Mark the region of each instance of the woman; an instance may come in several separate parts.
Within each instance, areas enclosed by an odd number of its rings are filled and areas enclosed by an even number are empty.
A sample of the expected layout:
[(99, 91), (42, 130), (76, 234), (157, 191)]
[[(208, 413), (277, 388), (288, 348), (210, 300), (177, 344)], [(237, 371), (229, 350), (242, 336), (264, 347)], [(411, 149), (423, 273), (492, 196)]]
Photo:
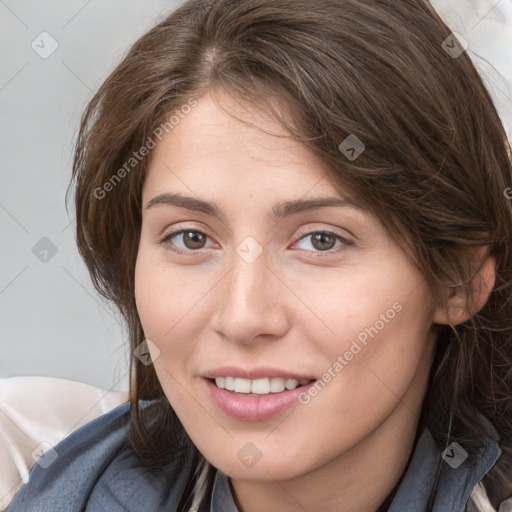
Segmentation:
[(78, 246), (98, 291), (118, 307), (126, 320), (133, 354), (130, 403), (79, 430), (55, 448), (59, 458), (45, 469), (37, 467), (8, 510), (105, 511), (203, 510), (237, 512), (314, 510), (371, 512), (507, 510), (512, 492), (512, 302), (512, 207), (505, 191), (512, 185), (512, 168), (503, 126), (486, 89), (463, 47), (426, 1), (236, 0), (190, 0), (137, 41), (87, 106), (79, 132), (73, 168)]

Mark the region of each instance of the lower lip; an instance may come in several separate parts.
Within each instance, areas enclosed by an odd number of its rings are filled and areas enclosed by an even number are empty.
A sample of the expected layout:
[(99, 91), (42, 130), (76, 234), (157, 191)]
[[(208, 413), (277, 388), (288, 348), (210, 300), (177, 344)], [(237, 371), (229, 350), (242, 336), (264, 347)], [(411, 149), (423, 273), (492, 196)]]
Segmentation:
[(241, 394), (236, 394), (224, 389), (218, 388), (215, 383), (208, 379), (204, 379), (206, 384), (207, 390), (214, 403), (227, 415), (238, 420), (249, 421), (262, 421), (273, 418), (293, 406), (299, 403), (298, 395), (305, 392), (317, 382), (315, 380), (310, 383), (292, 390), (288, 390), (278, 393), (271, 393), (266, 395), (256, 396), (245, 396)]

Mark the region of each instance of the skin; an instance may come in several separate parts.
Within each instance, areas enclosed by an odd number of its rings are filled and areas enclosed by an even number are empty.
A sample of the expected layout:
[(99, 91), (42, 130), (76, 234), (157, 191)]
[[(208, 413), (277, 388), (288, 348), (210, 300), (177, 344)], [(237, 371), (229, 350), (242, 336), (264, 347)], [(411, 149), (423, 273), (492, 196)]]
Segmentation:
[[(317, 197), (340, 197), (325, 175), (325, 165), (298, 142), (274, 134), (287, 135), (275, 121), (249, 105), (238, 104), (222, 89), (214, 99), (209, 93), (199, 99), (196, 107), (154, 148), (143, 190), (143, 221), (135, 274), (137, 306), (146, 337), (159, 349), (153, 352), (155, 369), (165, 393), (193, 442), (214, 466), (230, 476), (237, 503), (242, 512), (293, 512), (300, 510), (375, 512), (400, 478), (411, 454), (435, 346), (436, 324), (446, 323), (446, 309), (436, 305), (420, 271), (391, 239), (377, 218), (354, 207), (325, 207), (273, 221), (268, 217), (272, 206), (278, 202)], [(227, 364), (242, 367), (271, 366), (320, 378), (350, 347), (357, 335), (371, 326), (397, 302), (403, 307), (307, 405), (298, 404), (271, 420), (247, 423), (227, 416), (209, 399), (201, 374)], [(215, 202), (225, 215), (222, 220), (202, 212), (166, 205), (145, 206), (152, 198), (168, 191)], [(328, 229), (349, 240), (350, 246), (338, 241), (324, 252), (306, 235)], [(250, 264), (235, 249), (248, 235), (254, 238), (264, 251)], [(161, 240), (173, 230), (195, 230), (207, 234), (202, 248), (178, 235), (162, 244)], [(236, 454), (249, 441), (262, 453), (261, 459), (249, 469)], [(448, 297), (453, 324), (466, 320), (459, 293), (451, 288)], [(485, 282), (477, 305), (483, 306), (494, 283), (492, 264), (484, 266)], [(224, 108), (257, 126), (247, 125), (227, 114)], [(170, 249), (173, 245), (187, 254), (176, 254)]]

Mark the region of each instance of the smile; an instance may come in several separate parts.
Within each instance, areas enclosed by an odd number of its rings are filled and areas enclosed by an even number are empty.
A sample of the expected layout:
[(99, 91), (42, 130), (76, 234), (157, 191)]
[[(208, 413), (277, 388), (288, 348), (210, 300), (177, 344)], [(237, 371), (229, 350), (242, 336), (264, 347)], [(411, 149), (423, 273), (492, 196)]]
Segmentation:
[(237, 393), (260, 395), (275, 393), (280, 393), (286, 390), (293, 390), (300, 386), (303, 386), (309, 383), (312, 379), (304, 379), (299, 381), (295, 379), (287, 379), (278, 377), (272, 378), (249, 379), (227, 376), (229, 377), (217, 377), (215, 380), (216, 387)]
[[(302, 393), (307, 393), (308, 389), (315, 384), (317, 380), (306, 380), (302, 386), (300, 381), (291, 379), (285, 380), (281, 378), (264, 378), (252, 380), (240, 378), (226, 377), (217, 377), (217, 379), (203, 378), (206, 388), (206, 392), (212, 401), (222, 413), (237, 420), (254, 422), (267, 420), (277, 416), (300, 403), (298, 397)], [(224, 387), (219, 387), (215, 381), (220, 378), (220, 383), (224, 386), (232, 386), (234, 390), (229, 390)], [(272, 384), (275, 390), (280, 389), (280, 391), (271, 391)], [(259, 392), (252, 391), (254, 385)], [(286, 384), (293, 388), (287, 390)], [(235, 389), (246, 390), (241, 392)]]

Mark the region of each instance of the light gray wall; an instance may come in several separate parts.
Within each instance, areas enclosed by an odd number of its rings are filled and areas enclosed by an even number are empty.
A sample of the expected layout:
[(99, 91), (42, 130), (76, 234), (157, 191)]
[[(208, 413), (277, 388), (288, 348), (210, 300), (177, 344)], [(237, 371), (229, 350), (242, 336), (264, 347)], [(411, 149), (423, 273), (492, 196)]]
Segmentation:
[[(2, 143), (0, 205), (1, 253), (0, 270), (0, 377), (23, 375), (42, 375), (73, 379), (110, 389), (126, 389), (128, 384), (125, 336), (112, 313), (95, 293), (75, 247), (72, 210), (68, 219), (64, 204), (64, 196), (70, 175), (71, 149), (80, 114), (86, 102), (135, 39), (181, 2), (160, 0), (62, 0), (0, 0), (0, 139)], [(508, 54), (512, 43), (512, 0), (491, 1), (483, 0), (435, 0), (435, 4), (469, 43), (469, 49), (494, 62), (509, 83), (489, 71), (488, 80), (512, 135), (512, 63)], [(39, 36), (46, 31), (58, 44), (58, 48), (48, 57), (53, 44), (48, 36)]]
[[(0, 271), (0, 376), (41, 375), (73, 379), (110, 389), (128, 389), (125, 337), (113, 314), (96, 294), (75, 246), (73, 210), (66, 214), (64, 196), (70, 175), (71, 147), (83, 107), (129, 46), (160, 17), (173, 10), (181, 2), (160, 0), (74, 0), (70, 1), (2, 0), (0, 6), (0, 138), (2, 142), (0, 205), (1, 252)], [(44, 263), (33, 253), (33, 249), (47, 250), (50, 242), (40, 242), (44, 238), (50, 240), (57, 253), (49, 252)], [(31, 48), (32, 40), (44, 57), (53, 46), (48, 36), (38, 36), (47, 31), (59, 46), (49, 57), (43, 58)]]

